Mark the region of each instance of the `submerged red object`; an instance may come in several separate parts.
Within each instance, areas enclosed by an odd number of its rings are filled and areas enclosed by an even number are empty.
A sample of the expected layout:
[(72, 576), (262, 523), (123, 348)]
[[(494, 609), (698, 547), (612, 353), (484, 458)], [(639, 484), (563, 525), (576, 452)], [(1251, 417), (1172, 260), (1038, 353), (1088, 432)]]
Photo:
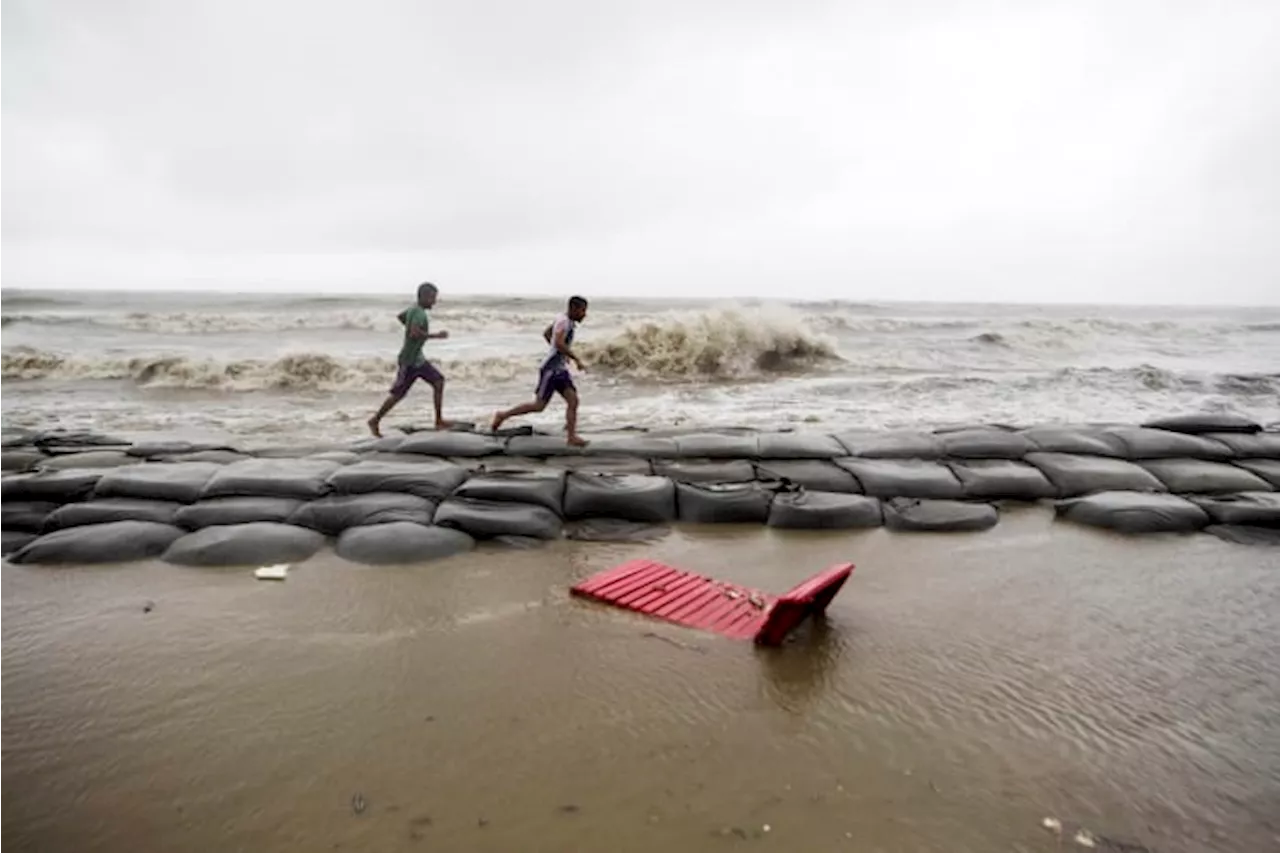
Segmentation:
[(752, 639), (761, 645), (777, 645), (808, 616), (822, 613), (843, 585), (854, 568), (852, 563), (838, 564), (808, 579), (781, 596), (777, 596), (682, 570), (653, 561), (640, 559), (627, 562), (586, 579), (571, 587), (571, 593), (689, 627), (705, 630), (738, 639)]

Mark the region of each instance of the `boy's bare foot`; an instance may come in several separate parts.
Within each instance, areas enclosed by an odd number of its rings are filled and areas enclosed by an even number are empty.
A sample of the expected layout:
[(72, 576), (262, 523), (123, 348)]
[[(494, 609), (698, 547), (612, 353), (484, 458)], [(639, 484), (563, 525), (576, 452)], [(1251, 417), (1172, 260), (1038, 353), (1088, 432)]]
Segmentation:
[(495, 413), (491, 421), (490, 427), (492, 432), (496, 432), (501, 426), (505, 419), (501, 413)]
[(576, 447), (584, 447), (589, 443), (576, 434), (567, 437), (566, 442), (568, 445)]
[(371, 432), (374, 437), (381, 438), (380, 425), (379, 419), (372, 417), (366, 422)]
[(455, 425), (456, 422), (445, 419), (438, 419), (435, 424), (435, 430), (445, 430), (452, 429)]

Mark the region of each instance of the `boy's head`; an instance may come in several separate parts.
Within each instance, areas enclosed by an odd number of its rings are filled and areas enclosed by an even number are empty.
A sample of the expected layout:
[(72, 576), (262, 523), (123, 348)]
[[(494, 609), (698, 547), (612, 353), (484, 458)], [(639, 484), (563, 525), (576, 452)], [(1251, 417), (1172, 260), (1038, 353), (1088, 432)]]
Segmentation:
[(580, 322), (586, 317), (588, 304), (587, 300), (580, 296), (573, 296), (568, 301), (568, 308), (567, 313), (570, 319), (576, 322)]
[(424, 308), (430, 308), (435, 304), (438, 293), (437, 287), (433, 284), (428, 282), (419, 285), (417, 292), (417, 303)]

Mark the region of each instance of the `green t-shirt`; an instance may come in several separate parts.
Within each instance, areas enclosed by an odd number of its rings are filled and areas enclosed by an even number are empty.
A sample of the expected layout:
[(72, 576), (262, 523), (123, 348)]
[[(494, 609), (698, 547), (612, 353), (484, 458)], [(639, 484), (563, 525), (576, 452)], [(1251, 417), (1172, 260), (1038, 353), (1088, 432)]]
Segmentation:
[(427, 311), (419, 305), (415, 304), (406, 311), (405, 323), (404, 342), (398, 358), (398, 363), (403, 366), (415, 366), (421, 364), (425, 361), (422, 351), (426, 338), (413, 338), (410, 333), (415, 325), (419, 325), (429, 332), (429, 316)]

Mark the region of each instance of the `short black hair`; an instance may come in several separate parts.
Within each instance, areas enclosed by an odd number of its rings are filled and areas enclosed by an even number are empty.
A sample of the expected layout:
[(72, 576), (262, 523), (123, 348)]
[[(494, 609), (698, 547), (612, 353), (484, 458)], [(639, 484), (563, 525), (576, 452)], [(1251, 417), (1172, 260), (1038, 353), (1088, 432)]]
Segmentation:
[(568, 305), (569, 309), (579, 308), (583, 308), (587, 307), (588, 303), (587, 299), (581, 296), (574, 295), (568, 301)]
[(418, 286), (417, 291), (419, 296), (427, 292), (434, 293), (438, 292), (437, 286), (429, 282), (424, 282)]

